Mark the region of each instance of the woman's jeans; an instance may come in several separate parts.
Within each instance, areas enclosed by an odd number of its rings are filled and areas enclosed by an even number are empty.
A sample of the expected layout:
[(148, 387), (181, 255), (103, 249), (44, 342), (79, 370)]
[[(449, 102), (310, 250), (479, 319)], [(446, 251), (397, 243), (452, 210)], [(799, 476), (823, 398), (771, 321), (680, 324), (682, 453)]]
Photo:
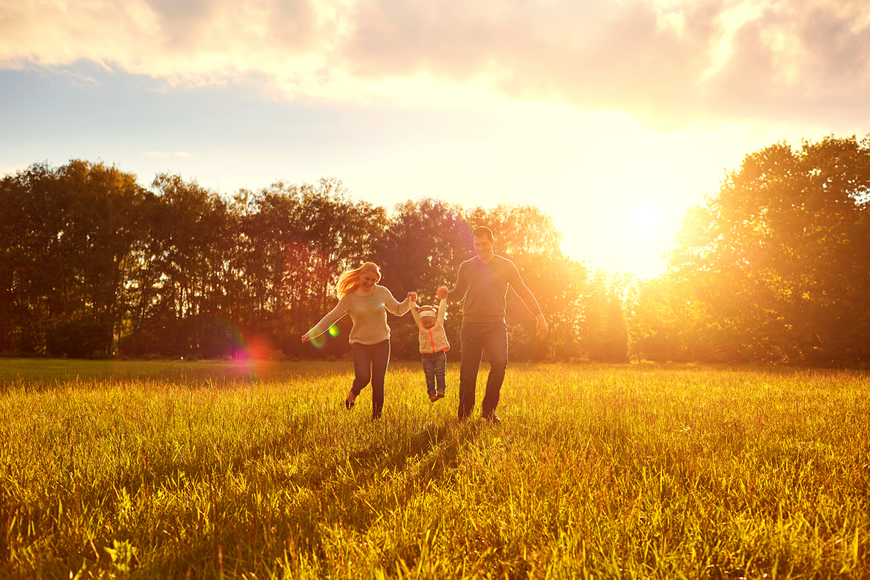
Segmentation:
[(424, 353), (421, 355), (424, 372), (426, 379), (427, 391), (430, 396), (436, 394), (436, 382), (439, 390), (446, 391), (446, 353), (443, 351), (435, 353)]
[(507, 325), (502, 321), (493, 323), (463, 323), (461, 333), (461, 357), (458, 417), (463, 419), (471, 415), (475, 402), (475, 392), (477, 376), (483, 353), (486, 352), (490, 365), (485, 394), (482, 403), (482, 417), (492, 418), (499, 401), (501, 387), (505, 376), (508, 359)]
[(372, 419), (381, 417), (384, 402), (385, 384), (385, 378), (390, 356), (390, 340), (385, 341), (371, 345), (367, 345), (356, 343), (352, 344), (352, 353), (355, 376), (351, 390), (355, 396), (359, 396), (362, 390), (371, 382), (373, 391), (372, 400)]

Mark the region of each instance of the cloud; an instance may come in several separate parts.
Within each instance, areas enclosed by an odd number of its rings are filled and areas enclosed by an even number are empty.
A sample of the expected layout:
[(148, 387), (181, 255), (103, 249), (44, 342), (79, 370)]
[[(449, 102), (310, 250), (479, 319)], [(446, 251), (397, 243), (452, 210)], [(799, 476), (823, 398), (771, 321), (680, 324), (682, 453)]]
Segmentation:
[(406, 105), (481, 102), (498, 98), (566, 103), (579, 109), (620, 111), (657, 125), (674, 127), (698, 122), (800, 119), (818, 123), (835, 120), (868, 122), (865, 104), (870, 96), (870, 14), (862, 0), (587, 0), (438, 0), (99, 0), (74, 4), (61, 0), (0, 0), (0, 66), (21, 68), (33, 65), (59, 67), (84, 59), (133, 73), (164, 79), (172, 85), (225, 84), (255, 75), (268, 81), (283, 98), (314, 102), (396, 103)]
[(141, 154), (148, 157), (166, 158), (175, 157), (180, 157), (184, 158), (193, 157), (193, 154), (181, 151), (172, 152), (158, 151), (146, 151)]

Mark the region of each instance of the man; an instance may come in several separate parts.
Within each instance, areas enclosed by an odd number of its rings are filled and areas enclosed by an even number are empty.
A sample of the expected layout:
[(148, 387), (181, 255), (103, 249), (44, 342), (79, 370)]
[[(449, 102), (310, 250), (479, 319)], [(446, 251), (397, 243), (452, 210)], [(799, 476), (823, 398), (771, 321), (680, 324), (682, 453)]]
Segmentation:
[(477, 255), (461, 264), (458, 271), (456, 287), (451, 290), (441, 286), (437, 291), (438, 298), (464, 299), (461, 334), (461, 359), (458, 416), (461, 421), (471, 415), (475, 402), (475, 387), (480, 364), (484, 351), (489, 356), (490, 366), (482, 408), (482, 418), (499, 423), (499, 418), (495, 413), (507, 365), (508, 338), (505, 318), (507, 287), (510, 285), (537, 319), (536, 334), (542, 340), (548, 332), (548, 326), (537, 301), (523, 281), (517, 268), (511, 261), (493, 253), (494, 239), (491, 230), (485, 227), (477, 227), (472, 233), (474, 248)]

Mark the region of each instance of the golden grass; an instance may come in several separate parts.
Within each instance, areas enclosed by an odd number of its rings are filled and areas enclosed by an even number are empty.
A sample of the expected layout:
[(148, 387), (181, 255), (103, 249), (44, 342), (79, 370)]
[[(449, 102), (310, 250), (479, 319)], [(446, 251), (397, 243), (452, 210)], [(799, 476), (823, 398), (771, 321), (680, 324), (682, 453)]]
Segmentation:
[(698, 578), (870, 576), (870, 421), (870, 402), (863, 373), (655, 366), (511, 365), (502, 393), (500, 425), (455, 419), (458, 366), (448, 367), (448, 398), (431, 405), (418, 364), (394, 363), (389, 371), (384, 418), (371, 423), (367, 390), (350, 413), (340, 405), (352, 379), (349, 363), (272, 363), (266, 367), (239, 367), (232, 363), (0, 360), (0, 577), (261, 578), (460, 577), (557, 578), (588, 577)]

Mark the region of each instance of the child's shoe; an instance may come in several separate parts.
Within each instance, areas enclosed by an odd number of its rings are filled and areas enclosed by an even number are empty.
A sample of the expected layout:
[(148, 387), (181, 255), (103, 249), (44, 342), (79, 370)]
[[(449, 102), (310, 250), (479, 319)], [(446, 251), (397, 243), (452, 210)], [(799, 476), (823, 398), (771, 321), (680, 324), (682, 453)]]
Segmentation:
[(446, 395), (445, 389), (439, 389), (437, 392), (437, 399), (440, 399), (445, 397)]
[(440, 397), (434, 392), (430, 393), (429, 394), (429, 398), (430, 402), (434, 402), (438, 400)]

